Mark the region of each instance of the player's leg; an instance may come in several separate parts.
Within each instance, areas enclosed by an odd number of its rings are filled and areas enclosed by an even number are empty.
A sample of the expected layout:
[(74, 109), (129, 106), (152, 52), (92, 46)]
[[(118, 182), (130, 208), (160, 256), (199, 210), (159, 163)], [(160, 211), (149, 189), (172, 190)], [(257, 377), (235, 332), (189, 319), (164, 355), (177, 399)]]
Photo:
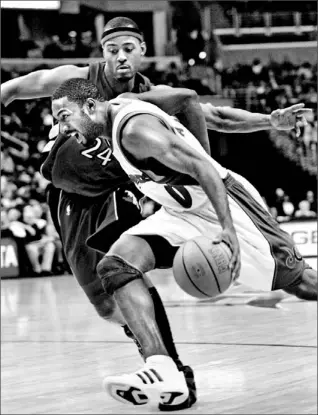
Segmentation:
[(304, 300), (311, 301), (317, 301), (317, 271), (314, 270), (308, 267), (309, 268), (305, 268), (300, 276), (298, 281), (291, 286), (284, 287), (284, 291), (297, 297)]
[[(151, 392), (157, 391), (161, 397), (160, 403), (176, 406), (188, 402), (189, 392), (183, 373), (179, 371), (168, 352), (156, 321), (154, 304), (144, 281), (144, 273), (154, 268), (156, 264), (156, 259), (153, 251), (148, 241), (140, 237), (131, 235), (122, 235), (120, 239), (113, 245), (109, 252), (98, 265), (98, 272), (101, 278), (105, 291), (113, 295), (128, 325), (142, 346), (146, 360), (144, 370), (131, 375), (117, 376), (106, 378), (104, 384), (111, 396), (120, 401), (130, 402), (136, 405), (147, 403)], [(163, 254), (169, 256), (169, 251)], [(175, 251), (173, 250), (171, 262)]]
[[(103, 258), (101, 251), (107, 250), (112, 241), (116, 240), (120, 234), (140, 220), (139, 212), (133, 204), (126, 201), (122, 203), (120, 197), (116, 197), (116, 203), (112, 196), (107, 200), (94, 205), (89, 201), (85, 206), (82, 199), (77, 202), (63, 192), (62, 193), (58, 204), (59, 208), (58, 223), (60, 227), (65, 254), (74, 275), (99, 315), (107, 321), (119, 324), (123, 327), (125, 334), (135, 342), (143, 358), (143, 352), (138, 341), (129, 328), (113, 298), (106, 293), (96, 272), (97, 263)], [(170, 326), (166, 313), (159, 295), (154, 287), (148, 287), (155, 311), (155, 317), (169, 354), (176, 364), (186, 377), (190, 388), (195, 393), (194, 383), (192, 370), (187, 366), (183, 366), (177, 353), (171, 333)], [(114, 220), (114, 209), (115, 205), (117, 209), (115, 216), (125, 220)], [(86, 241), (89, 235), (90, 242), (94, 249), (87, 246)], [(170, 406), (167, 410), (173, 410), (179, 408)], [(96, 218), (104, 218), (100, 224)], [(99, 231), (93, 234), (98, 225)], [(160, 407), (161, 411), (166, 408)], [(192, 395), (192, 402), (195, 402)]]
[[(125, 187), (115, 193), (116, 200), (110, 199), (116, 207), (116, 216), (120, 220), (113, 220), (108, 213), (113, 211), (113, 206), (104, 206), (105, 213), (99, 216), (104, 218), (99, 225), (97, 230), (87, 241), (88, 245), (98, 251), (107, 252), (112, 244), (127, 230), (141, 223), (140, 211), (133, 199), (128, 197), (126, 190), (128, 189), (130, 193), (134, 193), (137, 199), (140, 195), (134, 185), (133, 187)], [(151, 295), (155, 312), (156, 322), (158, 326), (169, 355), (174, 361), (180, 370), (187, 370), (180, 361), (173, 339), (169, 322), (166, 312), (159, 294), (155, 287), (152, 285), (150, 280), (146, 277), (146, 281), (150, 295)], [(158, 258), (162, 249), (169, 253), (168, 257), (173, 258), (175, 251), (167, 242), (163, 248), (162, 243), (152, 238), (151, 243), (151, 247), (156, 258)], [(163, 259), (160, 262), (162, 266), (166, 267), (168, 262)], [(133, 337), (133, 333), (129, 333), (127, 326), (125, 330), (129, 337)]]
[(108, 321), (117, 323), (124, 326), (125, 322), (118, 309), (116, 309), (114, 300), (105, 293), (96, 272), (96, 266), (98, 262), (103, 256), (103, 254), (94, 250), (86, 245), (86, 239), (95, 230), (93, 221), (94, 215), (94, 206), (89, 201), (81, 203), (82, 199), (75, 199), (69, 195), (62, 191), (52, 188), (48, 194), (48, 202), (53, 222), (60, 236), (62, 243), (66, 259), (77, 281), (94, 307), (99, 316)]
[[(308, 300), (317, 300), (317, 272), (311, 269), (305, 267), (304, 272), (299, 277), (299, 281), (294, 282), (294, 285), (284, 289), (285, 292), (296, 296), (301, 299)], [(266, 293), (255, 297), (246, 303), (250, 305), (258, 307), (276, 307), (278, 303), (282, 301), (286, 296), (282, 290)], [(243, 177), (233, 172), (230, 172), (233, 177), (241, 183), (244, 187), (261, 206), (264, 210), (268, 210), (259, 193), (251, 183)], [(287, 247), (293, 248), (294, 244), (288, 236), (287, 239)], [(289, 258), (287, 254), (286, 259)], [(286, 244), (284, 242), (285, 247), (286, 249)]]
[(253, 283), (259, 284), (258, 288), (266, 290), (283, 290), (298, 296), (299, 298), (317, 300), (317, 272), (309, 269), (302, 257), (298, 252), (291, 236), (281, 229), (278, 223), (269, 213), (259, 201), (259, 193), (254, 189), (247, 188), (245, 181), (229, 176), (225, 183), (229, 197), (230, 205), (234, 224), (236, 228), (240, 242), (242, 254), (242, 261), (241, 280), (248, 279)]

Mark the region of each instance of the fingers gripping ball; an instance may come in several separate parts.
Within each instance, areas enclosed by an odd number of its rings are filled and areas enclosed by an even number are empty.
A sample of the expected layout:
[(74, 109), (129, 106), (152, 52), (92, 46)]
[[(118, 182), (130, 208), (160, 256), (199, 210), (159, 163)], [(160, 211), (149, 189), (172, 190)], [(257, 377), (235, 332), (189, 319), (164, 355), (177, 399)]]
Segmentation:
[(213, 244), (211, 239), (204, 236), (200, 236), (186, 242), (180, 247), (175, 256), (173, 266), (173, 271), (175, 279), (180, 288), (188, 294), (197, 298), (212, 298), (226, 291), (230, 286), (232, 282), (231, 272), (229, 268), (230, 259), (232, 254), (230, 248), (223, 242)]

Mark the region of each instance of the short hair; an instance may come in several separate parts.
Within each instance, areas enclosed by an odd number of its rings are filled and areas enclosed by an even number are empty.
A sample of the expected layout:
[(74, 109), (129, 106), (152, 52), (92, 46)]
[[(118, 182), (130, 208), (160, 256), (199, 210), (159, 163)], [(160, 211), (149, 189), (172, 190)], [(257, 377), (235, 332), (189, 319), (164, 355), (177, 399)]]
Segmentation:
[(63, 82), (54, 92), (52, 96), (52, 100), (56, 100), (65, 97), (70, 101), (76, 103), (82, 107), (88, 98), (92, 98), (98, 101), (105, 101), (104, 97), (101, 94), (95, 84), (88, 80), (83, 78), (72, 78)]
[(117, 17), (116, 17), (107, 22), (107, 23), (104, 28), (104, 31), (107, 30), (116, 28), (121, 27), (131, 27), (135, 29), (140, 30), (136, 22), (129, 18), (121, 16)]

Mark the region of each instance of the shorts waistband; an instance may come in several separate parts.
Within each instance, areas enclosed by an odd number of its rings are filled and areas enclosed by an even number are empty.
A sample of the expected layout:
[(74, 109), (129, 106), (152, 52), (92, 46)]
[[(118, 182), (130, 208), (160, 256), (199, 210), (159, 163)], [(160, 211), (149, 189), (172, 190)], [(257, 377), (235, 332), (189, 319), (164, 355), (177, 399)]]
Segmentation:
[(227, 175), (224, 179), (223, 177), (223, 182), (225, 186), (226, 187), (228, 188), (229, 187), (235, 183), (236, 181), (236, 179), (229, 173), (227, 173)]

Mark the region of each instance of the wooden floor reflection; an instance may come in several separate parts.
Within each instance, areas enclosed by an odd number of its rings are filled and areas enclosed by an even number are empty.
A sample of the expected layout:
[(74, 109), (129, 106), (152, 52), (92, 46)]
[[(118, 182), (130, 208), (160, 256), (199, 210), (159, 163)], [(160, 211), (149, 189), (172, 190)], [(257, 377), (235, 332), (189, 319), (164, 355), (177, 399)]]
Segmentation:
[[(192, 409), (178, 413), (192, 414), (317, 414), (317, 314), (316, 303), (306, 303), (287, 296), (281, 309), (264, 309), (245, 306), (244, 292), (237, 292), (217, 302), (198, 302), (179, 291), (168, 274), (154, 274), (154, 278), (165, 301), (177, 344), (182, 360), (194, 368), (198, 387), (199, 401)], [(159, 413), (156, 408), (148, 407), (131, 408), (112, 400), (102, 391), (101, 384), (103, 376), (128, 372), (139, 369), (142, 362), (132, 341), (126, 338), (120, 328), (109, 324), (100, 319), (71, 276), (48, 278), (1, 280), (2, 343), (1, 366), (1, 414), (110, 414)]]

